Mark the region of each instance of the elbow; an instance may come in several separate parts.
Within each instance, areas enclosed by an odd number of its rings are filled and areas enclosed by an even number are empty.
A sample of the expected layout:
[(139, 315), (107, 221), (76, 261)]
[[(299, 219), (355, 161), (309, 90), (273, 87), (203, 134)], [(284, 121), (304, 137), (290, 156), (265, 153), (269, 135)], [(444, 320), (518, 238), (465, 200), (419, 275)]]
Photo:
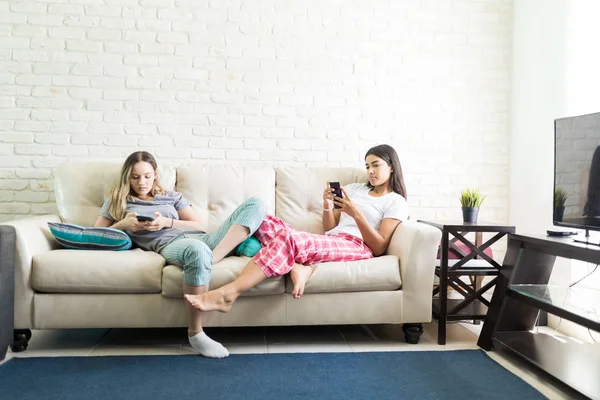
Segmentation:
[(377, 257), (385, 254), (387, 249), (384, 247), (381, 247), (373, 249), (373, 253), (375, 257)]

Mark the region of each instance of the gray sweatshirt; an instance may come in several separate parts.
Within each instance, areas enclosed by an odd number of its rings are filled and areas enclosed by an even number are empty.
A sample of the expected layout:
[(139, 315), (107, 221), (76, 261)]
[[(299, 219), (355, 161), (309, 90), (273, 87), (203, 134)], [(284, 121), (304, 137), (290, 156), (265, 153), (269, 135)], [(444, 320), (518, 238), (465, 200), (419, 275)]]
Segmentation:
[[(165, 217), (175, 219), (179, 219), (178, 211), (192, 204), (184, 198), (180, 192), (170, 191), (165, 195), (156, 195), (152, 201), (145, 201), (136, 199), (127, 202), (127, 213), (135, 212), (140, 215), (155, 217), (154, 212), (158, 211)], [(128, 230), (125, 231), (135, 245), (145, 250), (153, 251), (158, 253), (173, 240), (186, 233), (205, 233), (201, 231), (189, 228), (164, 228), (159, 231), (138, 231), (136, 232)], [(109, 219), (114, 220), (108, 211), (109, 207), (110, 199), (106, 199), (100, 211), (100, 215)]]

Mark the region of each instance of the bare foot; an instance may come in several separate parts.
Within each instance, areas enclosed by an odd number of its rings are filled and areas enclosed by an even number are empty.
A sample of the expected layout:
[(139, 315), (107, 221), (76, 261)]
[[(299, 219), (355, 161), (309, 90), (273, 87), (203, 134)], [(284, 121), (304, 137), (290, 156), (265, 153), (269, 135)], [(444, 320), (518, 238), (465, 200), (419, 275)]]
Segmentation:
[(231, 308), (232, 305), (235, 300), (226, 295), (222, 290), (213, 290), (203, 294), (193, 295), (188, 294), (184, 295), (185, 299), (194, 307), (202, 311), (213, 311), (228, 312)]
[(295, 264), (290, 273), (291, 278), (294, 285), (292, 294), (294, 298), (299, 299), (303, 295), (305, 286), (313, 271), (311, 267), (303, 265)]

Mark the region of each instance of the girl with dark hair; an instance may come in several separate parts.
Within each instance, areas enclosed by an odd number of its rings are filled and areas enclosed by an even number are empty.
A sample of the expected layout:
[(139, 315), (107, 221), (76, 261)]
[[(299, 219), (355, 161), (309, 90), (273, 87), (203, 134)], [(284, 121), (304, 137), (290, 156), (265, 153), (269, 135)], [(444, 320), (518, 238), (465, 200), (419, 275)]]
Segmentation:
[(590, 169), (587, 192), (587, 198), (583, 213), (584, 216), (595, 217), (600, 215), (600, 146), (598, 146), (594, 152)]
[[(370, 155), (376, 156), (382, 160), (388, 165), (392, 165), (396, 166), (392, 171), (390, 179), (391, 187), (392, 191), (398, 193), (407, 200), (407, 195), (401, 167), (397, 153), (391, 146), (383, 144), (373, 147), (367, 151), (365, 158)], [(370, 181), (367, 185), (370, 188), (374, 188)]]
[(409, 216), (406, 198), (406, 191), (400, 163), (394, 148), (386, 145), (379, 145), (368, 150), (365, 156), (368, 184), (355, 183), (342, 187), (343, 197), (334, 197), (332, 190), (329, 186), (323, 191), (323, 224), (326, 231), (324, 235), (320, 235), (297, 231), (288, 224), (275, 217), (268, 215), (255, 234), (263, 247), (246, 266), (236, 280), (218, 289), (199, 295), (185, 295), (192, 306), (203, 311), (216, 311), (227, 312), (238, 297), (243, 293), (267, 278), (279, 276), (289, 273), (294, 284), (292, 295), (297, 299), (303, 295), (305, 285), (312, 273), (311, 265), (324, 262), (357, 260), (371, 258), (385, 253), (396, 227)]
[[(260, 225), (266, 214), (266, 207), (263, 202), (254, 197), (247, 200), (234, 211), (224, 223), (213, 232), (207, 233), (201, 230), (200, 219), (189, 202), (178, 192), (165, 190), (160, 184), (158, 174), (158, 166), (154, 157), (148, 152), (138, 151), (128, 156), (122, 167), (119, 182), (112, 190), (105, 202), (94, 226), (115, 228), (125, 231), (136, 245), (144, 250), (156, 252), (163, 256), (169, 264), (181, 267), (184, 272), (183, 291), (187, 294), (199, 294), (207, 291), (213, 266), (234, 250), (240, 243), (251, 236)], [(229, 353), (224, 346), (208, 337), (203, 330), (201, 322), (201, 313), (186, 302), (187, 307), (189, 343), (196, 352), (206, 357), (217, 358), (227, 357)], [(146, 217), (149, 221), (139, 221), (139, 216)]]

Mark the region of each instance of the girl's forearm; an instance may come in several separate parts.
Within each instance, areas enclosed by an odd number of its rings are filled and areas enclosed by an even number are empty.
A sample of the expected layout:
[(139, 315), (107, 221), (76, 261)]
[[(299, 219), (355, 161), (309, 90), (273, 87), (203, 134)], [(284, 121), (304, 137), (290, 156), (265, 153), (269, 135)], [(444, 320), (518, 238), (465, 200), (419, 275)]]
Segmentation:
[(366, 219), (362, 213), (358, 213), (354, 218), (363, 238), (363, 242), (372, 250), (375, 256), (381, 255), (386, 251), (385, 244), (385, 240), (379, 233), (379, 232), (369, 225)]
[(126, 227), (124, 227), (123, 220), (113, 223), (115, 224), (112, 225), (108, 227), (111, 228), (121, 230), (126, 230)]
[(189, 221), (185, 220), (171, 219), (169, 218), (170, 221), (167, 221), (166, 227), (169, 228), (186, 228), (191, 229), (202, 230), (202, 227), (200, 221)]
[(328, 231), (332, 229), (337, 225), (336, 222), (335, 218), (334, 211), (329, 211), (323, 210), (323, 216), (322, 214), (323, 220), (323, 226), (325, 231)]

